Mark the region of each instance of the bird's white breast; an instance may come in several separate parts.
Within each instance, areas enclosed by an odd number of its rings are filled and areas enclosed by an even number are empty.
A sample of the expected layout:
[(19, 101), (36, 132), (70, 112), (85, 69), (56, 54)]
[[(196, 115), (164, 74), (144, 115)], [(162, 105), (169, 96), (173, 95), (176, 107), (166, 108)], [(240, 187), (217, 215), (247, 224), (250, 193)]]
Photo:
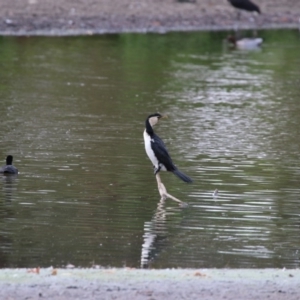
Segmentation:
[(158, 168), (159, 163), (151, 147), (151, 138), (149, 134), (148, 134), (145, 129), (143, 136), (144, 138), (145, 149), (147, 154), (153, 165), (157, 168)]

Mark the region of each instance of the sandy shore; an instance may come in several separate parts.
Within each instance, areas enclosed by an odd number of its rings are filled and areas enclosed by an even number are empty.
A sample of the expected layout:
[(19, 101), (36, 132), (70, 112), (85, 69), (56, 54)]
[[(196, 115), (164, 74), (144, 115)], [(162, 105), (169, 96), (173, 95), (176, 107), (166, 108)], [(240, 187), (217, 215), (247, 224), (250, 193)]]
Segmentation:
[[(112, 0), (66, 0), (62, 1), (56, 0), (35, 0), (13, 1), (0, 0), (0, 34), (11, 35), (34, 35), (38, 34), (47, 35), (97, 34), (102, 33), (137, 32), (157, 32), (199, 30), (213, 30), (232, 29), (236, 26), (237, 13), (227, 0), (197, 0), (193, 3), (174, 0), (124, 0), (120, 1)], [(263, 14), (255, 16), (247, 12), (243, 12), (239, 24), (239, 28), (254, 28), (263, 29), (270, 28), (298, 28), (300, 13), (300, 0), (262, 0), (258, 2)]]
[(263, 270), (247, 269), (208, 269), (198, 270), (184, 269), (150, 270), (128, 269), (55, 269), (49, 268), (40, 270), (38, 275), (35, 269), (0, 269), (0, 289), (1, 299), (104, 299), (154, 299), (158, 300), (173, 299), (198, 299), (217, 300), (221, 299), (242, 300), (257, 299), (288, 300), (300, 300), (300, 270), (267, 269)]

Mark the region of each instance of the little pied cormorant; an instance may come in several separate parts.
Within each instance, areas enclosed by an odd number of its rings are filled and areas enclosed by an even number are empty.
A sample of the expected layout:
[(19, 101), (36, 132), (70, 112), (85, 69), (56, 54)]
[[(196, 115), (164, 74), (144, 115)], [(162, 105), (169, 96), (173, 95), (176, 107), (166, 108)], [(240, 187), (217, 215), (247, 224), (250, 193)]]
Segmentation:
[(7, 165), (0, 167), (0, 173), (9, 175), (10, 174), (18, 174), (18, 169), (12, 165), (13, 160), (13, 156), (12, 155), (8, 155), (6, 159), (6, 164)]
[(145, 123), (146, 127), (143, 134), (146, 152), (154, 167), (154, 174), (156, 175), (160, 170), (172, 172), (185, 182), (189, 183), (193, 180), (177, 169), (178, 168), (174, 165), (166, 147), (162, 140), (154, 133), (153, 126), (158, 123), (159, 119), (165, 117), (158, 113), (156, 113), (148, 116)]

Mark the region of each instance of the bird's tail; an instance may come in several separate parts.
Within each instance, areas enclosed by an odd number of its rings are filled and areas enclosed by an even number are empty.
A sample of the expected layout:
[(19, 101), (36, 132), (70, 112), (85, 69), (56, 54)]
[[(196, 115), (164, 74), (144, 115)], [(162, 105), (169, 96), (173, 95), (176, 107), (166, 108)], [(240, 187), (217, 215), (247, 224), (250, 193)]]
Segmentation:
[(182, 180), (185, 182), (190, 183), (193, 181), (192, 179), (177, 169), (172, 172)]

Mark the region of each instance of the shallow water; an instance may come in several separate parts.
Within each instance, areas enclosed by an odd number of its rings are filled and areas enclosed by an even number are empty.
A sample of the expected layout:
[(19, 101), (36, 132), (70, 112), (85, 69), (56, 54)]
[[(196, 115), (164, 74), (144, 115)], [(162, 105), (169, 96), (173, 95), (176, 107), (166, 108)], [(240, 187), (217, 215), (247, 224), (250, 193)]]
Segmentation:
[[(281, 267), (294, 268), (300, 266), (300, 205), (299, 168), (300, 154), (300, 79), (299, 31), (259, 31), (265, 42), (261, 50), (248, 52), (228, 49), (223, 42), (226, 32), (151, 34), (146, 35), (132, 34), (63, 38), (2, 38), (0, 50), (1, 142), (0, 156), (4, 161), (7, 154), (12, 154), (20, 173), (17, 177), (0, 177), (0, 267), (63, 266), (70, 264), (85, 267), (96, 265), (163, 268), (170, 267), (223, 267), (252, 268)], [(194, 179), (194, 184), (187, 185), (168, 172), (161, 175), (169, 193), (189, 204), (189, 208), (181, 208), (171, 200), (160, 202), (152, 167), (144, 151), (142, 133), (146, 116), (156, 111), (169, 114), (169, 118), (160, 122), (155, 130), (166, 143), (174, 161), (180, 169)], [(211, 196), (215, 189), (219, 191), (217, 197)]]

